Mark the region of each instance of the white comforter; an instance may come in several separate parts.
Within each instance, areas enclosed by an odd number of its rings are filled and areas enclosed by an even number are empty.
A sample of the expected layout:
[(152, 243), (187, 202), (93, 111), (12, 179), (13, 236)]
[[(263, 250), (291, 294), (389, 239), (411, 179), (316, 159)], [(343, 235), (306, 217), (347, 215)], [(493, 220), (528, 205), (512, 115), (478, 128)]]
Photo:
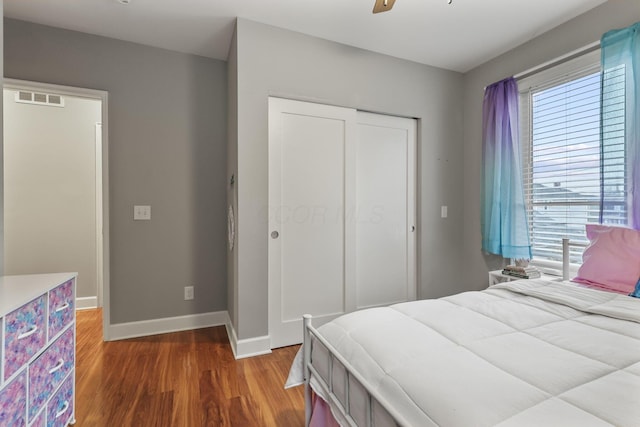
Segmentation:
[(528, 280), (496, 285), (483, 292), (470, 292), (436, 300), (425, 300), (351, 313), (321, 327), (322, 334), (351, 364), (350, 368), (368, 379), (367, 388), (377, 390), (385, 403), (395, 408), (410, 426), (625, 426), (640, 427), (640, 299), (543, 280)]

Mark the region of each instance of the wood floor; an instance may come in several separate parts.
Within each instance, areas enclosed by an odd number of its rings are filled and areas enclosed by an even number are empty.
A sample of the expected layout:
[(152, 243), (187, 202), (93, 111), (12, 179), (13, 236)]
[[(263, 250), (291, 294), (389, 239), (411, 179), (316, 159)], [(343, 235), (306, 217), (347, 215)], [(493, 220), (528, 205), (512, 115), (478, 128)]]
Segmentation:
[(76, 426), (129, 426), (188, 427), (211, 426), (304, 426), (304, 404), (302, 386), (284, 391), (283, 386), (291, 363), (297, 350), (297, 346), (275, 350), (272, 354), (239, 360), (234, 359), (224, 326), (113, 342), (102, 342), (102, 314), (100, 310), (84, 310), (77, 313)]

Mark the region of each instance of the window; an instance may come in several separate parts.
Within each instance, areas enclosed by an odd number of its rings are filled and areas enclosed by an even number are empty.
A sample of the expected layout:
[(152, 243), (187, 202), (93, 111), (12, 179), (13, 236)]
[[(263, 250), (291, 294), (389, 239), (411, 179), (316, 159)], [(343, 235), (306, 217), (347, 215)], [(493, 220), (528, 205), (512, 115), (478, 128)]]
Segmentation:
[[(625, 201), (624, 108), (624, 69), (607, 70), (605, 84), (621, 86), (620, 92), (608, 93), (603, 105), (605, 122), (601, 122), (601, 88), (599, 50), (519, 81), (524, 183), (530, 234), (534, 262), (551, 264), (562, 261), (562, 238), (567, 237), (574, 241), (586, 242), (585, 223), (600, 223), (600, 206), (602, 194), (607, 194), (602, 223), (627, 224), (627, 209)], [(581, 263), (582, 248), (572, 248), (570, 258), (572, 263)], [(602, 186), (601, 174), (607, 174), (607, 188)], [(604, 141), (601, 147), (601, 132)]]

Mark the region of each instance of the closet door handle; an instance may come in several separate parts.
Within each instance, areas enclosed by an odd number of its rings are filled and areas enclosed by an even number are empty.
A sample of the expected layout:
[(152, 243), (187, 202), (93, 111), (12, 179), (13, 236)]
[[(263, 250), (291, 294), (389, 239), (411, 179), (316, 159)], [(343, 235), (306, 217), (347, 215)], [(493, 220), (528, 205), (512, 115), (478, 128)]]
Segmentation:
[(272, 239), (276, 239), (280, 236), (279, 235), (278, 231), (272, 231), (271, 233), (271, 237)]

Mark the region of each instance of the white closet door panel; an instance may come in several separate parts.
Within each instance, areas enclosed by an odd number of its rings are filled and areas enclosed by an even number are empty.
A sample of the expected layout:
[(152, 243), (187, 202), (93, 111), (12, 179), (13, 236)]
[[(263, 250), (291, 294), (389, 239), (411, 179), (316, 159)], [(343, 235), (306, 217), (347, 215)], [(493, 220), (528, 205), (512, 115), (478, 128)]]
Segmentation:
[(353, 309), (355, 305), (355, 290), (346, 286), (349, 270), (345, 264), (346, 237), (351, 231), (347, 229), (344, 214), (345, 198), (354, 186), (345, 175), (345, 158), (352, 157), (353, 143), (346, 143), (355, 139), (355, 110), (275, 98), (269, 98), (269, 230), (271, 234), (269, 238), (269, 330), (272, 348), (300, 343), (302, 339), (302, 315), (308, 313), (314, 315), (314, 324), (319, 325)]
[(357, 304), (358, 308), (383, 305), (415, 299), (415, 147), (415, 120), (367, 113), (358, 113), (358, 136), (356, 152), (356, 205), (355, 232), (356, 246), (355, 265)]
[(406, 162), (407, 154), (406, 131), (365, 125), (360, 125), (357, 152), (357, 183), (358, 215), (356, 223), (357, 267), (357, 299), (359, 307), (377, 305), (390, 302), (407, 300), (407, 290), (405, 286), (397, 286), (407, 282), (407, 197)]
[(314, 315), (314, 324), (318, 326), (342, 314), (359, 308), (415, 299), (416, 292), (415, 257), (415, 198), (416, 120), (356, 112), (351, 109), (273, 98), (269, 98), (269, 330), (272, 348), (299, 343), (302, 337), (302, 315), (308, 313)]
[(284, 113), (282, 119), (283, 130), (282, 147), (281, 255), (282, 269), (282, 320), (299, 320), (305, 312), (314, 315), (344, 313), (344, 224), (342, 212), (344, 204), (344, 141), (345, 125), (343, 121), (330, 118), (314, 117)]

